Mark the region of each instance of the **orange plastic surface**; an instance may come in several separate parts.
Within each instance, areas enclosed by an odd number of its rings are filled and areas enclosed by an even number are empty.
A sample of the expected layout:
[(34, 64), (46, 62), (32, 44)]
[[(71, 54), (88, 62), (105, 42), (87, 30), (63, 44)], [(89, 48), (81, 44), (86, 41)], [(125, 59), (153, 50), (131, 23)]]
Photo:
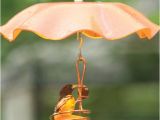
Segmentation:
[(10, 41), (16, 40), (15, 39), (23, 30), (33, 32), (41, 37), (45, 39), (54, 40), (61, 40), (77, 32), (82, 32), (83, 34), (92, 38), (98, 38), (102, 37), (108, 40), (113, 40), (122, 38), (127, 36), (133, 33), (137, 33), (140, 38), (146, 38), (151, 39), (159, 30), (159, 26), (153, 23), (140, 13), (134, 9), (126, 5), (121, 3), (99, 2), (66, 2), (62, 3), (42, 3), (34, 5), (24, 10), (13, 17), (9, 22), (4, 25), (0, 27), (0, 32), (4, 37)]

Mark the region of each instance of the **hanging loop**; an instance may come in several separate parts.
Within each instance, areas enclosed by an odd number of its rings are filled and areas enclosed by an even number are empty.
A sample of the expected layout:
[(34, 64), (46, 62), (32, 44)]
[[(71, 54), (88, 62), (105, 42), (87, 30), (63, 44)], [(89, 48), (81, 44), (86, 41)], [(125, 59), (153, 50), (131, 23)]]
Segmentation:
[[(86, 59), (81, 55), (83, 54), (79, 54), (78, 58), (76, 62), (76, 68), (78, 80), (78, 84), (81, 85), (83, 85), (84, 78), (86, 70)], [(83, 75), (80, 74), (79, 65), (81, 61), (83, 65), (82, 74)]]

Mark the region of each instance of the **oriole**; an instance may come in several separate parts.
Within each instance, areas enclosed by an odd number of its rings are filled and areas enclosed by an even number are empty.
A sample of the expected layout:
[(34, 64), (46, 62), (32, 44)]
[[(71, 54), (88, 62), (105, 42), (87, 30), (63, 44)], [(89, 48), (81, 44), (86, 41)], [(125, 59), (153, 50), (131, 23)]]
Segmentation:
[(75, 108), (76, 101), (73, 95), (72, 94), (72, 93), (77, 86), (78, 85), (68, 84), (66, 85), (61, 89), (60, 94), (60, 98), (56, 107), (55, 108), (55, 113), (58, 113), (52, 117), (52, 120), (89, 120), (87, 119), (84, 117), (83, 117), (76, 115), (72, 115), (73, 112)]

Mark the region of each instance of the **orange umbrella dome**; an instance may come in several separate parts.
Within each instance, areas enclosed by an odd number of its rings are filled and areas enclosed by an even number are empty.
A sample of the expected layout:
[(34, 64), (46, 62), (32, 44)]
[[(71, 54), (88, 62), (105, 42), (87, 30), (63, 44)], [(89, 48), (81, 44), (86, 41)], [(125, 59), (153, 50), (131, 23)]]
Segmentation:
[(0, 27), (0, 32), (4, 37), (10, 41), (15, 40), (18, 35), (24, 30), (33, 32), (41, 37), (45, 39), (54, 40), (60, 40), (65, 38), (77, 32), (80, 32), (85, 35), (94, 38), (98, 38), (102, 37), (108, 40), (113, 40), (122, 38), (127, 36), (133, 33), (137, 33), (140, 38), (146, 38), (151, 39), (159, 30), (159, 26), (153, 23), (140, 13), (127, 5), (121, 3), (99, 2), (67, 2), (65, 3), (42, 3), (34, 5), (24, 10), (16, 15), (4, 25)]

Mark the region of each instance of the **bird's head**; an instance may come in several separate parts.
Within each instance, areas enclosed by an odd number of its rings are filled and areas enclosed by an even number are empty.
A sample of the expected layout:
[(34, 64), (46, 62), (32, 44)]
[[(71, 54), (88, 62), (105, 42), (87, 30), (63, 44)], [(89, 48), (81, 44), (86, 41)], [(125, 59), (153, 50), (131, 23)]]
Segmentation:
[(77, 86), (77, 85), (72, 84), (68, 84), (64, 86), (60, 91), (60, 96), (61, 98), (68, 95), (71, 95), (74, 90)]

